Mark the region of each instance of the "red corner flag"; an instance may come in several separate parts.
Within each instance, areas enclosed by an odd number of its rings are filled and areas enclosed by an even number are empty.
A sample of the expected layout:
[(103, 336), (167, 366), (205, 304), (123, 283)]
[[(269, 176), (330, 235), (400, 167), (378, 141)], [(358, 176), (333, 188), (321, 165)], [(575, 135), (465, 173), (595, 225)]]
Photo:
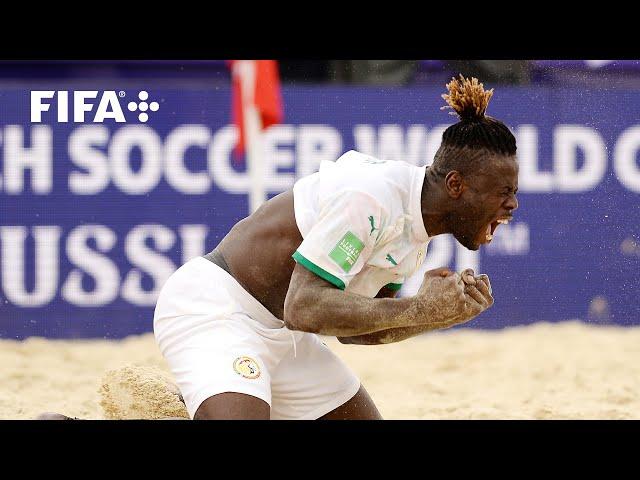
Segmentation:
[[(228, 62), (231, 69), (232, 87), (232, 120), (237, 126), (239, 133), (239, 140), (234, 151), (238, 155), (244, 152), (246, 145), (246, 136), (244, 116), (244, 108), (248, 105), (253, 105), (258, 112), (261, 122), (261, 130), (271, 125), (281, 123), (284, 117), (283, 112), (277, 61), (273, 60), (232, 60)], [(243, 92), (248, 88), (248, 98), (243, 98)]]

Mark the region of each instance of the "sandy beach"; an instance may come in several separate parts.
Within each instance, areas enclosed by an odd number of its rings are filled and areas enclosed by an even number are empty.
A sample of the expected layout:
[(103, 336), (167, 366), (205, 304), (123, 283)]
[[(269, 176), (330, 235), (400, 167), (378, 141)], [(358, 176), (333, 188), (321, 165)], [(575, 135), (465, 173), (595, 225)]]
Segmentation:
[[(437, 332), (391, 345), (371, 346), (340, 345), (333, 337), (324, 340), (357, 373), (386, 419), (640, 419), (640, 327), (599, 326), (572, 321), (555, 324), (541, 323), (495, 331), (464, 329)], [(45, 411), (54, 411), (81, 418), (102, 419), (108, 417), (101, 402), (106, 372), (129, 365), (155, 368), (169, 373), (151, 333), (118, 341), (96, 340), (68, 341), (31, 338), (24, 341), (0, 340), (0, 419), (30, 419)]]

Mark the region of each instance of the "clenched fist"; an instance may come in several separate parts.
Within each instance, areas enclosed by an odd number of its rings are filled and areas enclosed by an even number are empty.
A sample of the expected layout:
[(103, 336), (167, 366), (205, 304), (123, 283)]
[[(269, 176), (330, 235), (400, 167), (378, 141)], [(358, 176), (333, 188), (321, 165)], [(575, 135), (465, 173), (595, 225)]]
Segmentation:
[(491, 286), (487, 275), (474, 276), (473, 270), (467, 269), (459, 274), (452, 272), (447, 268), (439, 268), (426, 272), (422, 284), (415, 297), (415, 309), (417, 318), (427, 324), (432, 325), (434, 329), (448, 328), (455, 325), (467, 322), (488, 308), (493, 304), (493, 298), (491, 294)]
[[(492, 291), (488, 275), (482, 274), (475, 277), (472, 269), (467, 269), (460, 273), (460, 278), (464, 286), (465, 293), (474, 300), (482, 308), (478, 314), (490, 307), (494, 302), (492, 295)], [(471, 306), (473, 306), (473, 302), (471, 302)]]

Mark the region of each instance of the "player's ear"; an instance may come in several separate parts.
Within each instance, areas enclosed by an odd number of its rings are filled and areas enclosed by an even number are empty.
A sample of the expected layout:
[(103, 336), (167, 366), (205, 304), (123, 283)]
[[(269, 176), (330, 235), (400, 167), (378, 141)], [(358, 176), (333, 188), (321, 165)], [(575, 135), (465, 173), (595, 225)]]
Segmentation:
[(448, 173), (445, 178), (445, 187), (448, 194), (451, 198), (457, 199), (463, 193), (464, 186), (461, 174), (457, 171), (453, 170)]

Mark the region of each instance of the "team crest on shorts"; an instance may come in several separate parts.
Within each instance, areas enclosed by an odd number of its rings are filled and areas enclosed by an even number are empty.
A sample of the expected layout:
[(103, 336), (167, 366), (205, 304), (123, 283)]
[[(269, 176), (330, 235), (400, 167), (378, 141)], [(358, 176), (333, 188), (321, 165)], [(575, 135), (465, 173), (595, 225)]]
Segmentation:
[(259, 367), (256, 361), (249, 357), (245, 356), (240, 356), (234, 361), (233, 366), (235, 372), (247, 379), (255, 379), (259, 377), (261, 372)]

